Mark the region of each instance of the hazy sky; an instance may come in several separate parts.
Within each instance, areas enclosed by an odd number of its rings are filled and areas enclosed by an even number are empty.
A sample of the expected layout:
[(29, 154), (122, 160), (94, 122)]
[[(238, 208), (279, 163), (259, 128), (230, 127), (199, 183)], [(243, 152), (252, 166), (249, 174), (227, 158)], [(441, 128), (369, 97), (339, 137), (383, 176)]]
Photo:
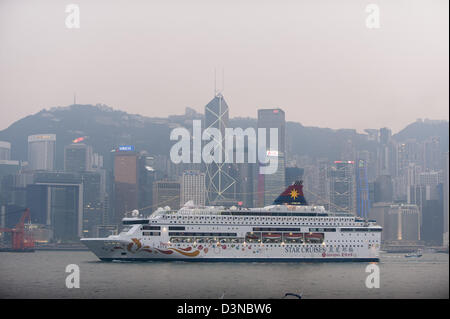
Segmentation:
[[(106, 104), (114, 108), (147, 116), (164, 116), (183, 113), (187, 105), (203, 113), (204, 107), (214, 94), (214, 69), (217, 69), (218, 88), (222, 86), (222, 68), (225, 75), (224, 95), (230, 107), (230, 116), (255, 116), (258, 108), (280, 107), (285, 110), (287, 119), (311, 126), (364, 129), (388, 126), (396, 132), (417, 118), (448, 119), (448, 61), (449, 57), (448, 26), (448, 0), (325, 1), (276, 0), (149, 0), (145, 1), (79, 0), (0, 0), (0, 129), (4, 129), (20, 118), (45, 108), (72, 104), (74, 91), (80, 104)], [(65, 25), (65, 6), (71, 2), (80, 6), (80, 29), (68, 29)], [(368, 29), (365, 22), (368, 15), (365, 10), (368, 3), (377, 3), (380, 9), (380, 29)]]

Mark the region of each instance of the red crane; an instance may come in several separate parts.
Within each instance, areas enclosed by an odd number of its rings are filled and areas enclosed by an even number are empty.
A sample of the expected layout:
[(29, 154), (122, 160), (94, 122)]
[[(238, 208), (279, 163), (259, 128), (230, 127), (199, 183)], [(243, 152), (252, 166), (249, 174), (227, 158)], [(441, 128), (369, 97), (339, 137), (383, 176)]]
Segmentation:
[(12, 251), (32, 251), (34, 247), (34, 241), (31, 233), (29, 229), (25, 229), (25, 222), (26, 220), (28, 225), (31, 224), (31, 221), (29, 209), (27, 208), (24, 212), (20, 220), (14, 228), (0, 228), (0, 232), (11, 232), (12, 236)]

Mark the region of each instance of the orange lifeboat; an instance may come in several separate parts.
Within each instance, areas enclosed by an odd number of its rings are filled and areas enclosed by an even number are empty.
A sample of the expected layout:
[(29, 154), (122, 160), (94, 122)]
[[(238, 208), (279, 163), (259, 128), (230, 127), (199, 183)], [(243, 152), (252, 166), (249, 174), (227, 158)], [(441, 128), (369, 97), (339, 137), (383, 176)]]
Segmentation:
[(301, 233), (293, 233), (289, 234), (286, 234), (285, 237), (287, 239), (292, 239), (290, 240), (295, 239), (293, 240), (303, 238), (303, 234)]
[(281, 234), (275, 234), (267, 233), (269, 234), (265, 234), (261, 235), (264, 237), (262, 238), (271, 239), (277, 239), (281, 238)]

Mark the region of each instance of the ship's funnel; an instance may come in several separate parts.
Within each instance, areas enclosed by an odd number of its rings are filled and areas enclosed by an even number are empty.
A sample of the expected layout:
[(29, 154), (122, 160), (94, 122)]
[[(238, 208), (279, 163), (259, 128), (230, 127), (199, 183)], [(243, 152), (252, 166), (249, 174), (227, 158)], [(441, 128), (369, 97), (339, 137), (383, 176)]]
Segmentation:
[(291, 185), (287, 187), (285, 191), (278, 196), (275, 200), (273, 204), (276, 205), (285, 205), (283, 204), (292, 205), (307, 205), (307, 203), (303, 193), (303, 188), (302, 181), (296, 181)]

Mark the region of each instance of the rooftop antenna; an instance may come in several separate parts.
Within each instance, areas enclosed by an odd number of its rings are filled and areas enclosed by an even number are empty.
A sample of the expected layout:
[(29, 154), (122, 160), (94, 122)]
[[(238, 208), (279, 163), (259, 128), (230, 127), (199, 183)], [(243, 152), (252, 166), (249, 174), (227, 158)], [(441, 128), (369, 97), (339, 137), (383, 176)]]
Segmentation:
[(217, 85), (216, 81), (217, 83), (216, 78), (216, 67), (214, 70), (214, 96), (217, 96)]
[(218, 90), (217, 87), (217, 76), (216, 67), (214, 70), (214, 95), (217, 96), (223, 92), (224, 90), (224, 70), (222, 67), (222, 86), (221, 90)]
[(225, 91), (224, 90), (224, 68), (222, 68), (222, 88), (221, 92)]
[(74, 92), (74, 103), (72, 104), (76, 105), (76, 92)]

